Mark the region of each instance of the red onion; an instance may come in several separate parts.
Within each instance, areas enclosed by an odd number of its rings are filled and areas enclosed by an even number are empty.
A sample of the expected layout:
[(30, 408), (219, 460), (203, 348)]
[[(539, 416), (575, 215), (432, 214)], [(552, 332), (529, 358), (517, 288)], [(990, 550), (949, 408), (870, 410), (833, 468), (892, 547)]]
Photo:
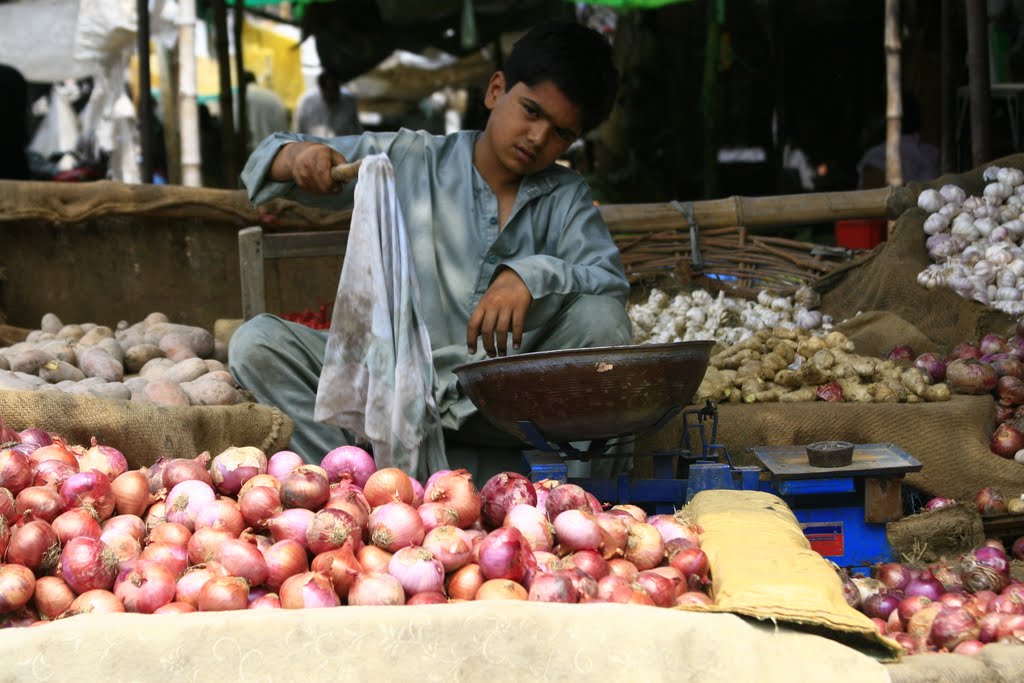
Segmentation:
[(413, 477), (409, 477), (413, 487), (414, 494), (412, 503), (413, 507), (417, 507), (424, 503), (425, 488), (423, 484), (421, 484), (419, 480)]
[[(641, 571), (652, 568), (662, 563), (665, 558), (665, 547), (660, 532), (652, 525), (642, 522), (636, 522), (628, 526), (628, 537), (625, 558), (631, 561)], [(681, 571), (683, 571), (682, 567), (675, 567)]]
[(274, 591), (279, 590), (284, 580), (292, 576), (308, 571), (309, 567), (306, 549), (296, 541), (290, 539), (286, 539), (273, 544), (262, 553), (264, 558), (267, 571), (267, 576), (263, 583), (270, 589)]
[(267, 462), (266, 473), (274, 477), (279, 480), (282, 479), (296, 468), (305, 464), (304, 460), (296, 453), (287, 450), (283, 450), (271, 455)]
[(819, 399), (828, 402), (844, 402), (843, 389), (838, 383), (833, 381), (819, 386), (815, 390), (815, 396)]
[(179, 602), (171, 602), (156, 609), (152, 614), (176, 614), (193, 613), (197, 611), (195, 607), (187, 603)]
[(348, 480), (363, 488), (367, 481), (377, 468), (372, 455), (365, 450), (357, 446), (344, 445), (329, 451), (322, 460), (321, 465), (326, 471), (331, 483), (343, 480)]
[(926, 510), (933, 510), (951, 506), (956, 502), (953, 499), (941, 497), (933, 497), (927, 501), (923, 507)]
[(16, 497), (15, 504), (17, 515), (23, 519), (39, 519), (52, 523), (57, 516), (63, 511), (64, 507), (60, 496), (56, 488), (52, 486), (30, 486), (19, 492)]
[(440, 561), (435, 558), (430, 551), (422, 547), (414, 546), (409, 546), (396, 551), (389, 562), (388, 573), (398, 579), (407, 595), (411, 595), (423, 592), (439, 592), (443, 590), (443, 582), (445, 571)]
[(378, 470), (372, 473), (366, 481), (363, 492), (366, 499), (373, 508), (394, 502), (403, 503), (409, 505), (413, 502), (415, 495), (410, 476), (398, 468), (391, 467)]
[(268, 593), (251, 600), (249, 603), (248, 609), (280, 609), (283, 607), (281, 603), (280, 596), (275, 593)]
[(537, 497), (536, 491), (529, 479), (522, 475), (512, 472), (503, 472), (493, 476), (485, 483), (480, 492), (482, 500), (481, 513), (481, 520), (485, 526), (492, 529), (500, 527), (503, 523), (508, 510), (518, 504), (536, 505)]
[(1003, 593), (996, 596), (990, 604), (988, 611), (1006, 614), (1024, 614), (1024, 603), (1017, 595)]
[(933, 602), (929, 598), (919, 595), (913, 595), (901, 599), (896, 608), (900, 623), (905, 630), (908, 623), (914, 614), (931, 604)]
[(976, 640), (980, 631), (978, 620), (969, 612), (962, 608), (948, 607), (939, 611), (932, 622), (928, 637), (929, 642), (936, 647), (948, 650), (955, 648), (962, 641)]
[[(601, 548), (602, 539), (601, 530), (593, 514), (576, 508), (564, 510), (556, 516), (553, 523), (559, 546), (559, 554), (564, 555), (580, 550), (597, 550)], [(557, 490), (563, 487), (556, 487), (548, 498), (549, 504)], [(652, 526), (653, 533), (659, 533)], [(660, 542), (660, 533), (658, 537)]]
[(595, 515), (595, 519), (601, 528), (602, 536), (602, 556), (607, 560), (623, 556), (625, 553), (628, 541), (628, 531), (627, 524), (621, 517), (608, 512), (600, 512)]
[(338, 509), (322, 509), (315, 513), (312, 521), (307, 529), (306, 546), (314, 555), (338, 548), (347, 543), (357, 549), (362, 544), (361, 537), (362, 531), (359, 525), (348, 513)]
[(266, 473), (268, 464), (266, 455), (258, 448), (250, 446), (230, 447), (213, 458), (209, 465), (211, 481), (216, 490), (225, 495), (237, 496), (243, 484), (256, 475)]
[(982, 516), (987, 516), (1005, 514), (1007, 510), (1007, 506), (1001, 492), (990, 485), (981, 489), (975, 497), (975, 503), (976, 507)]
[(170, 571), (175, 581), (183, 575), (188, 565), (187, 547), (164, 542), (150, 542), (142, 551), (139, 556), (140, 560), (151, 561), (160, 564)]
[(41, 520), (33, 520), (14, 528), (10, 535), (8, 542), (5, 560), (7, 563), (22, 565), (42, 575), (50, 573), (56, 566), (60, 558), (61, 548), (57, 534), (50, 524)]
[(429, 487), (424, 490), (424, 503), (440, 503), (455, 511), (457, 519), (454, 525), (463, 528), (467, 528), (477, 521), (480, 517), (482, 503), (481, 495), (473, 484), (471, 475), (464, 468), (434, 478)]
[(405, 593), (399, 580), (393, 576), (386, 573), (370, 572), (357, 575), (348, 593), (348, 605), (370, 606), (403, 605), (405, 601)]
[(709, 570), (709, 560), (704, 551), (699, 548), (685, 548), (673, 554), (669, 559), (669, 564), (683, 573), (687, 577), (696, 576), (702, 583), (706, 583)]
[(73, 538), (83, 536), (98, 538), (103, 534), (99, 523), (89, 511), (83, 508), (75, 508), (59, 514), (50, 524), (56, 533), (61, 544), (65, 544)]
[(546, 500), (550, 491), (561, 483), (557, 480), (548, 478), (533, 483), (537, 497), (536, 507), (542, 511), (546, 509)]
[[(1013, 459), (1016, 453), (1024, 447), (1024, 434), (1012, 424), (1007, 421), (998, 425), (990, 441), (990, 450), (1001, 457), (1008, 459)], [(1022, 386), (1024, 390), (1024, 381), (1017, 380)]]
[(577, 603), (580, 597), (579, 592), (569, 577), (560, 573), (541, 573), (534, 577), (528, 593), (528, 600), (544, 602)]
[(884, 620), (888, 619), (891, 613), (896, 610), (900, 600), (896, 595), (888, 593), (876, 593), (867, 598), (862, 605), (862, 610), (867, 616)]
[(1006, 347), (1007, 343), (1007, 339), (1000, 335), (994, 333), (990, 333), (983, 336), (979, 342), (978, 347), (979, 351), (983, 354), (994, 354), (1002, 352)]
[[(520, 584), (509, 580), (501, 579), (492, 579), (481, 584), (473, 599), (480, 601), (485, 600), (528, 600), (528, 593), (526, 588)], [(406, 604), (414, 604), (411, 598)]]
[(273, 488), (260, 486), (250, 489), (239, 497), (239, 509), (245, 523), (250, 526), (261, 529), (266, 528), (269, 520), (282, 511), (283, 507), (278, 490)]
[(610, 513), (624, 515), (623, 519), (625, 520), (628, 526), (631, 522), (630, 520), (641, 522), (647, 522), (647, 515), (645, 511), (638, 506), (631, 504), (620, 504), (612, 507), (609, 511)]
[(92, 589), (84, 592), (77, 596), (68, 609), (61, 617), (65, 617), (88, 613), (97, 614), (122, 613), (126, 611), (120, 599), (109, 590), (103, 589)]
[(132, 536), (124, 532), (117, 530), (111, 530), (102, 532), (99, 540), (103, 542), (111, 552), (118, 562), (118, 571), (122, 570), (136, 561), (141, 553), (141, 544)]
[(483, 575), (479, 565), (472, 563), (464, 566), (447, 576), (445, 584), (446, 592), (451, 600), (473, 600), (482, 584), (487, 580)]
[(939, 581), (947, 592), (960, 591), (963, 589), (963, 583), (962, 568), (958, 565), (954, 566), (943, 562), (931, 566), (930, 570), (935, 579)]
[(1012, 543), (1010, 551), (1013, 558), (1019, 560), (1024, 560), (1024, 536), (1019, 537)]
[(210, 460), (210, 453), (204, 451), (193, 459), (185, 458), (178, 458), (167, 461), (162, 468), (162, 488), (170, 490), (182, 482), (193, 480), (200, 481), (212, 487), (212, 479), (207, 468)]
[(947, 375), (946, 380), (953, 392), (960, 394), (980, 395), (989, 393), (996, 387), (997, 377), (995, 370), (980, 361), (968, 358), (955, 360), (948, 364), (946, 369)]
[(114, 583), (113, 592), (124, 604), (126, 611), (151, 614), (161, 607), (173, 601), (176, 590), (175, 578), (169, 569), (159, 563), (140, 559), (134, 566), (121, 572)]
[(907, 597), (920, 596), (927, 598), (931, 601), (937, 601), (945, 591), (943, 585), (938, 581), (928, 572), (924, 572), (919, 576), (909, 580), (903, 592)]
[(199, 592), (204, 584), (215, 577), (227, 576), (226, 570), (216, 562), (210, 562), (189, 567), (177, 581), (175, 597), (175, 602), (184, 602), (194, 607), (198, 604)]
[(598, 597), (607, 600), (614, 590), (622, 586), (630, 587), (631, 581), (614, 574), (609, 574), (597, 581)]
[(249, 586), (245, 579), (231, 576), (215, 577), (203, 584), (199, 591), (196, 604), (198, 611), (219, 611), (240, 610), (248, 608), (248, 600)]
[(479, 547), (479, 565), (483, 576), (487, 579), (501, 578), (521, 582), (525, 576), (528, 568), (536, 564), (526, 540), (518, 530), (512, 527), (503, 527), (493, 531), (484, 538)]
[(908, 566), (898, 563), (884, 563), (879, 565), (875, 569), (875, 578), (882, 582), (888, 589), (901, 590), (905, 590), (911, 579), (911, 573)]
[(996, 630), (996, 641), (1010, 640), (1012, 642), (1016, 642), (1024, 640), (1024, 615), (1011, 614), (1002, 616)]
[(287, 539), (297, 540), (305, 549), (307, 531), (314, 517), (315, 512), (302, 508), (294, 508), (284, 510), (268, 520), (267, 525), (275, 542)]
[(963, 342), (956, 345), (952, 350), (952, 359), (978, 359), (982, 354), (978, 346), (968, 342)]
[(96, 437), (91, 438), (91, 447), (78, 455), (79, 470), (83, 472), (91, 470), (95, 470), (103, 473), (112, 481), (128, 470), (128, 463), (122, 452), (112, 447), (98, 444)]
[(313, 511), (320, 509), (329, 498), (329, 483), (326, 472), (321, 467), (314, 465), (303, 465), (294, 470), (282, 479), (280, 495), (281, 501), (285, 508), (301, 508)]
[(335, 607), (341, 605), (340, 600), (332, 585), (330, 578), (324, 574), (316, 572), (304, 572), (288, 577), (281, 586), (280, 593), (281, 606), (286, 609), (297, 609)]
[(281, 481), (278, 479), (268, 474), (258, 474), (247, 481), (241, 488), (238, 494), (237, 498), (242, 498), (250, 490), (254, 488), (264, 487), (273, 489), (280, 494), (281, 488)]
[(216, 500), (216, 494), (210, 484), (195, 479), (183, 481), (173, 487), (167, 495), (166, 504), (166, 521), (179, 523), (184, 525), (191, 531), (196, 531), (195, 522), (203, 506)]
[(669, 607), (674, 604), (676, 596), (676, 587), (670, 579), (658, 573), (651, 570), (646, 570), (639, 573), (635, 582), (643, 587), (649, 594), (653, 603), (657, 606), (664, 607)]
[[(343, 545), (342, 547), (317, 555), (309, 566), (311, 571), (323, 573), (329, 577), (336, 593), (342, 601), (346, 601), (350, 588), (357, 575), (364, 573), (364, 568), (354, 554), (350, 545)], [(380, 550), (373, 546), (365, 546), (376, 550)], [(305, 555), (303, 550), (303, 560)]]
[[(38, 447), (47, 446), (53, 444), (53, 438), (50, 433), (38, 428), (27, 428), (17, 433), (21, 443), (36, 445), (34, 446)], [(6, 440), (0, 438), (0, 443)]]
[(619, 576), (630, 582), (634, 581), (639, 572), (638, 568), (630, 561), (624, 558), (614, 558), (608, 561), (608, 565), (610, 574)]
[(647, 522), (657, 528), (661, 534), (663, 539), (666, 544), (672, 540), (681, 538), (690, 541), (695, 545), (699, 545), (699, 535), (693, 528), (678, 521), (673, 515), (665, 514), (659, 514), (648, 517)]
[(886, 356), (886, 359), (899, 362), (911, 362), (915, 360), (916, 355), (911, 347), (907, 345), (897, 345), (892, 347)]
[(151, 505), (147, 510), (144, 517), (145, 524), (149, 530), (158, 525), (166, 522), (166, 500), (158, 500)]
[(435, 528), (443, 526), (457, 526), (459, 521), (459, 515), (454, 509), (447, 507), (442, 503), (426, 502), (416, 507), (426, 532)]
[(42, 619), (55, 619), (69, 608), (75, 598), (75, 594), (67, 584), (59, 576), (44, 576), (36, 580), (33, 596), (33, 604)]
[(32, 485), (40, 486), (43, 485), (54, 485), (59, 489), (70, 476), (78, 471), (78, 469), (59, 460), (47, 460), (37, 464), (33, 468), (33, 474)]
[(25, 454), (7, 447), (0, 451), (0, 487), (6, 488), (11, 494), (16, 496), (23, 489), (31, 485), (33, 479), (31, 462)]
[(1019, 356), (1013, 355), (1006, 355), (1003, 357), (994, 358), (989, 364), (1000, 378), (1007, 376), (1020, 379), (1024, 379), (1024, 363)]
[(367, 527), (371, 508), (361, 491), (354, 487), (344, 489), (336, 489), (323, 507), (330, 509), (338, 509), (348, 513), (360, 527)]
[[(549, 521), (544, 512), (537, 507), (525, 504), (516, 504), (507, 511), (503, 526), (516, 527), (523, 535), (533, 551), (550, 551), (554, 544), (554, 527)], [(600, 536), (598, 542), (600, 547)]]
[(931, 378), (931, 382), (936, 383), (945, 381), (946, 375), (946, 361), (936, 354), (931, 352), (926, 352), (917, 356), (914, 360), (913, 365), (922, 370)]
[(688, 591), (679, 595), (676, 599), (675, 606), (711, 606), (715, 602), (707, 595), (697, 591)]
[(568, 559), (572, 565), (584, 571), (598, 581), (610, 573), (608, 562), (599, 553), (591, 550), (581, 550), (572, 554)]
[(234, 540), (235, 536), (225, 529), (210, 527), (204, 527), (195, 531), (190, 538), (186, 547), (189, 561), (192, 565), (208, 562), (214, 559), (217, 550), (222, 543), (228, 540)]
[(984, 643), (978, 640), (964, 640), (957, 644), (952, 651), (953, 653), (971, 656), (978, 654), (984, 646)]
[(608, 598), (609, 602), (613, 602), (625, 604), (634, 604), (655, 606), (648, 592), (641, 587), (635, 584), (625, 586), (621, 586), (614, 588)]
[(545, 512), (550, 520), (554, 520), (563, 512), (567, 510), (582, 510), (594, 515), (601, 511), (600, 507), (593, 508), (585, 490), (577, 485), (573, 484), (562, 484), (551, 489), (548, 494), (545, 504)]
[(193, 533), (188, 528), (179, 523), (165, 522), (157, 525), (150, 531), (146, 541), (150, 543), (163, 542), (186, 547)]
[(196, 514), (194, 522), (195, 530), (205, 527), (221, 528), (229, 532), (234, 536), (239, 536), (246, 527), (245, 521), (240, 511), (238, 503), (229, 498), (218, 498), (200, 505)]
[(36, 582), (32, 571), (27, 567), (17, 564), (0, 564), (0, 614), (15, 611), (27, 605), (32, 598)]
[(240, 539), (233, 538), (224, 540), (216, 546), (213, 559), (222, 565), (231, 575), (245, 579), (252, 586), (262, 585), (268, 578), (268, 567), (263, 555), (255, 545)]
[(115, 511), (122, 514), (142, 515), (151, 503), (151, 495), (149, 491), (148, 482), (144, 474), (138, 470), (131, 470), (118, 475), (111, 483), (111, 490), (115, 503)]
[(48, 446), (41, 446), (33, 450), (29, 458), (32, 464), (36, 466), (41, 463), (50, 460), (57, 460), (66, 464), (74, 468), (76, 472), (80, 470), (78, 459), (78, 453), (73, 447), (68, 447), (66, 443), (59, 438), (55, 438), (52, 444)]
[(390, 502), (373, 509), (370, 515), (368, 530), (370, 540), (372, 544), (393, 553), (399, 549), (411, 545), (421, 545), (425, 535), (425, 530), (421, 519), (416, 509), (406, 503), (398, 502)]
[(459, 528), (452, 526), (441, 526), (427, 532), (421, 545), (431, 552), (436, 559), (440, 562), (445, 572), (450, 573), (469, 563), (472, 556), (472, 548), (468, 540)]
[(60, 569), (62, 578), (79, 595), (86, 591), (96, 589), (110, 590), (118, 573), (118, 560), (112, 550), (102, 540), (86, 537), (72, 539), (65, 545), (61, 554)]

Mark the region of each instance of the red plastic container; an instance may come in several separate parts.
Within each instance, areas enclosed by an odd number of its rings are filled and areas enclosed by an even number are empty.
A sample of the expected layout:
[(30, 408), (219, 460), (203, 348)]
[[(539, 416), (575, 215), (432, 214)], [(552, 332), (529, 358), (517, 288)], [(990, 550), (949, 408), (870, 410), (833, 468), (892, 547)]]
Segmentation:
[(852, 249), (872, 249), (886, 239), (887, 223), (886, 219), (850, 219), (835, 222), (834, 233), (836, 246)]

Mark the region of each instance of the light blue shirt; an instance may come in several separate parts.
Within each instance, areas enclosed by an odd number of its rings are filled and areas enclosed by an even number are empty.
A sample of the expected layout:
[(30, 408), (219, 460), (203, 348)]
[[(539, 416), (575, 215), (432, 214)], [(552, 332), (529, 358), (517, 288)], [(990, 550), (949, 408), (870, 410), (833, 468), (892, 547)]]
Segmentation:
[(525, 322), (524, 345), (528, 347), (529, 335), (558, 311), (567, 294), (592, 294), (610, 296), (625, 304), (629, 291), (619, 251), (591, 198), (589, 187), (577, 173), (556, 165), (523, 179), (505, 228), (499, 229), (497, 197), (473, 165), (472, 153), (479, 131), (463, 131), (442, 137), (404, 129), (394, 132), (325, 139), (280, 132), (265, 139), (249, 158), (241, 177), (255, 206), (282, 195), (310, 206), (338, 210), (351, 204), (351, 189), (335, 195), (317, 195), (297, 190), (293, 183), (279, 183), (266, 178), (279, 147), (293, 141), (308, 141), (329, 144), (351, 162), (373, 153), (387, 153), (394, 168), (397, 193), (409, 234), (420, 291), (421, 310), (428, 326), (439, 391), (435, 391), (445, 428), (455, 428), (475, 410), (467, 398), (457, 396), (453, 367), (486, 356), (481, 346), (471, 359), (466, 346), (466, 328), (471, 315), (501, 266), (511, 268), (522, 278), (534, 299)]

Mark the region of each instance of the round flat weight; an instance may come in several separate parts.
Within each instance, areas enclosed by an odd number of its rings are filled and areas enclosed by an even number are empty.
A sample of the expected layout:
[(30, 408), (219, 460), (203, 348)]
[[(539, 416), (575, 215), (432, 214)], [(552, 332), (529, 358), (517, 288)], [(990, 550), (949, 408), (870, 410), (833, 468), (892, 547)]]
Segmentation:
[(854, 443), (842, 441), (824, 441), (805, 446), (810, 466), (825, 468), (835, 468), (849, 466), (852, 462)]

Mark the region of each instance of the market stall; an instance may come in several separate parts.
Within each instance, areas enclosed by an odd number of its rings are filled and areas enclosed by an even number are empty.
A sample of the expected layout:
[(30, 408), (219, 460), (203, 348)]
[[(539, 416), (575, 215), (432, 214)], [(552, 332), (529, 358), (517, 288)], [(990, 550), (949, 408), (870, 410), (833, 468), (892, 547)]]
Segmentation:
[[(17, 240), (18, 259), (6, 257), (5, 313), (25, 333), (0, 348), (0, 417), (6, 427), (0, 459), (4, 625), (40, 627), (6, 631), (0, 645), (13, 679), (79, 675), (66, 650), (96, 652), (81, 665), (136, 679), (145, 662), (202, 679), (276, 674), (272, 664), (307, 652), (310, 677), (345, 669), (372, 674), (389, 660), (395, 677), (542, 678), (599, 674), (660, 680), (699, 670), (702, 680), (789, 679), (929, 681), (938, 672), (967, 681), (1018, 679), (1024, 666), (1021, 557), (1018, 497), (1024, 494), (1024, 466), (992, 434), (1015, 426), (1012, 374), (1017, 315), (921, 281), (936, 257), (933, 211), (915, 207), (923, 190), (955, 184), (968, 196), (993, 193), (981, 169), (960, 178), (946, 178), (862, 210), (881, 215), (900, 207), (889, 241), (844, 263), (796, 246), (750, 238), (747, 251), (716, 261), (715, 240), (735, 240), (745, 229), (701, 235), (728, 204), (604, 209), (638, 275), (631, 312), (640, 343), (700, 350), (698, 367), (646, 377), (637, 400), (665, 408), (623, 428), (636, 406), (609, 404), (591, 382), (573, 400), (512, 423), (549, 446), (640, 433), (632, 471), (623, 478), (577, 482), (557, 468), (572, 449), (535, 461), (534, 480), (506, 475), (475, 482), (451, 471), (425, 483), (375, 466), (364, 452), (339, 453), (307, 467), (286, 449), (291, 423), (276, 407), (254, 404), (224, 371), (224, 342), (212, 330), (218, 319), (237, 317), (237, 284), (218, 292), (212, 281), (237, 281), (237, 230), (261, 221), (238, 193), (165, 190), (112, 186), (108, 195), (74, 188), (76, 202), (54, 201), (33, 184), (4, 184), (0, 198), (27, 213), (10, 213), (3, 230), (43, 230), (43, 242), (66, 243), (69, 233), (98, 246), (120, 237), (119, 252), (139, 250), (99, 275), (142, 278), (136, 300), (77, 304), (93, 275), (75, 273), (62, 288), (59, 314), (21, 311), (28, 240)], [(786, 477), (781, 457), (818, 442), (849, 441), (856, 473), (832, 465), (813, 478)], [(875, 539), (870, 563), (808, 528), (842, 506), (861, 518), (838, 543)], [(305, 216), (281, 205), (279, 226), (335, 229), (347, 216)], [(717, 428), (678, 450), (695, 411)], [(985, 377), (964, 382), (948, 354), (987, 368)], [(760, 220), (753, 206), (734, 202), (731, 222)], [(943, 360), (944, 382), (917, 361), (927, 352)], [(879, 451), (900, 461), (874, 470), (860, 460)], [(584, 431), (555, 431), (581, 412), (592, 411)], [(252, 605), (308, 609), (231, 614)], [(337, 279), (336, 260), (308, 283)], [(268, 306), (281, 311), (284, 287), (268, 293)], [(614, 363), (598, 371), (615, 392)], [(179, 254), (171, 268), (148, 271), (169, 254)], [(482, 606), (483, 597), (530, 601)], [(799, 265), (778, 278), (777, 259)], [(494, 404), (479, 400), (481, 411), (497, 420)], [(531, 601), (627, 604), (535, 605)], [(993, 162), (1000, 168), (1020, 166), (1019, 158)], [(546, 368), (557, 385), (563, 365)], [(113, 306), (126, 321), (105, 320)]]

